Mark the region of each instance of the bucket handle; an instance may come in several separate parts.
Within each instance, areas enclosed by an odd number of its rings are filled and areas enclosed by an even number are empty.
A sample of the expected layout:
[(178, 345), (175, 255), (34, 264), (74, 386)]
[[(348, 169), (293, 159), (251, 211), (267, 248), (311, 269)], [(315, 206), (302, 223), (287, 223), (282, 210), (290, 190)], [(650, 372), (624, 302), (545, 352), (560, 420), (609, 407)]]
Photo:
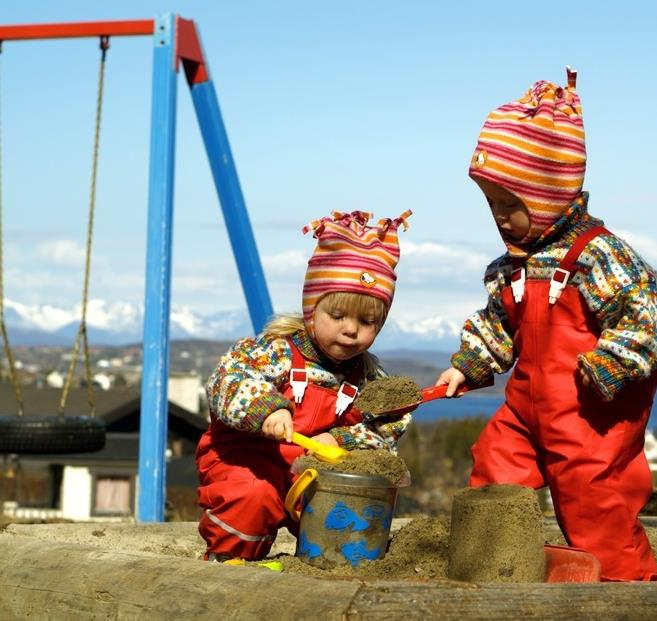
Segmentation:
[(307, 488), (318, 476), (317, 470), (312, 468), (308, 468), (299, 476), (288, 492), (285, 499), (285, 508), (292, 519), (298, 522), (300, 519), (301, 512), (296, 508), (297, 503), (301, 495)]

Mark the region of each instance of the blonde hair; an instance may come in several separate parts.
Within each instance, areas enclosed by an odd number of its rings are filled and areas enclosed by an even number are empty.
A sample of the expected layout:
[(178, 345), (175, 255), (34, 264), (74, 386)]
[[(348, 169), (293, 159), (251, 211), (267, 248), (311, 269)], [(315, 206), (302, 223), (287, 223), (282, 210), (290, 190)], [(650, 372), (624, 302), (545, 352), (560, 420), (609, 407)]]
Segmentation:
[[(373, 315), (379, 331), (387, 318), (388, 306), (384, 301), (374, 296), (349, 292), (331, 292), (320, 298), (327, 301), (331, 309), (340, 310), (349, 314), (360, 315)], [(263, 332), (275, 336), (286, 337), (306, 328), (302, 314), (282, 314), (272, 318), (266, 325)], [(364, 372), (369, 377), (376, 374), (379, 367), (377, 358), (366, 350), (363, 354)]]

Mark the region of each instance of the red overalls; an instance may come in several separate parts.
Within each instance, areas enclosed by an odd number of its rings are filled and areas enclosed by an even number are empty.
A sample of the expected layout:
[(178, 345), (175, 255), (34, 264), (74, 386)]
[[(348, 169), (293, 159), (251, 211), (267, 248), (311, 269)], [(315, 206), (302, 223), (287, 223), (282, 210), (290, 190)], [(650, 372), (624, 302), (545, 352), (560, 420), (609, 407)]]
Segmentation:
[[(474, 465), (469, 484), (474, 487), (492, 483), (513, 483), (537, 489), (549, 485), (558, 521), (570, 545), (590, 551), (601, 561), (603, 578), (611, 580), (646, 580), (657, 574), (657, 567), (647, 538), (637, 516), (651, 494), (652, 478), (643, 449), (646, 426), (657, 382), (657, 373), (645, 381), (630, 382), (611, 402), (603, 402), (591, 387), (583, 386), (578, 369), (577, 354), (595, 349), (600, 332), (596, 321), (576, 287), (566, 285), (555, 304), (548, 303), (549, 281), (527, 280), (521, 302), (515, 302), (511, 286), (503, 289), (502, 296), (513, 332), (517, 362), (506, 388), (506, 400), (489, 422), (473, 447)], [(560, 267), (570, 272), (585, 244), (606, 229), (597, 228), (578, 237)]]
[[(233, 429), (213, 419), (208, 430), (201, 438), (196, 453), (200, 484), (199, 491), (199, 503), (205, 511), (200, 520), (199, 531), (207, 543), (206, 560), (210, 553), (255, 560), (265, 557), (275, 540), (278, 529), (284, 525), (294, 531), (297, 525), (288, 521), (284, 506), (284, 499), (296, 476), (290, 470), (291, 463), (304, 453), (304, 449), (292, 444), (270, 440), (263, 436)], [(349, 426), (362, 421), (362, 413), (350, 406), (341, 417), (336, 414), (337, 391), (308, 383), (301, 403), (296, 405), (293, 420), (295, 431), (311, 437), (337, 426)], [(290, 340), (293, 369), (305, 369), (305, 359)], [(282, 393), (292, 401), (292, 388), (288, 382)], [(358, 385), (360, 378), (349, 377), (346, 381)]]

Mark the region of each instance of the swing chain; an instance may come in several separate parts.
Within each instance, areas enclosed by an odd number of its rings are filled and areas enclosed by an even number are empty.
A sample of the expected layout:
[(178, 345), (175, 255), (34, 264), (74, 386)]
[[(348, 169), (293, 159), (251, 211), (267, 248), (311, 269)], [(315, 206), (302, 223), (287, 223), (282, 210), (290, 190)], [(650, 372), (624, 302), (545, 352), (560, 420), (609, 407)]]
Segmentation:
[(81, 341), (83, 345), (83, 355), (85, 366), (87, 397), (91, 412), (91, 416), (95, 416), (95, 406), (90, 365), (86, 319), (88, 300), (89, 281), (94, 218), (101, 123), (106, 53), (109, 48), (109, 36), (100, 36), (100, 42), (101, 56), (99, 70), (93, 154), (87, 231), (85, 265), (81, 315), (81, 319), (59, 406), (59, 413), (63, 414), (77, 364)]
[[(2, 218), (3, 208), (2, 197), (3, 193), (2, 188), (2, 152), (1, 143), (2, 130), (0, 113), (0, 330), (2, 333), (3, 347), (9, 369), (10, 379), (18, 406), (18, 416), (22, 416), (24, 412), (24, 407), (21, 388), (17, 377), (15, 361), (13, 356), (5, 323), (4, 314), (4, 282), (3, 275), (4, 271), (3, 266), (3, 227)], [(0, 41), (0, 53), (2, 53), (2, 41)], [(0, 87), (0, 94), (2, 89)]]

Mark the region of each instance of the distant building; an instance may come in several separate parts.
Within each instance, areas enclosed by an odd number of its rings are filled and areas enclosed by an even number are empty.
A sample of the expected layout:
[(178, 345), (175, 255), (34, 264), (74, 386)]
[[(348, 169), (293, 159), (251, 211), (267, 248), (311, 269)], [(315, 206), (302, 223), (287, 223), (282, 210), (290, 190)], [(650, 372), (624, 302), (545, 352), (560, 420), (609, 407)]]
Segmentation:
[(190, 373), (171, 373), (168, 382), (168, 396), (169, 400), (192, 412), (196, 413), (200, 413), (200, 399), (203, 394), (203, 390), (200, 376), (195, 372)]
[(113, 385), (114, 381), (114, 376), (107, 373), (96, 373), (92, 378), (94, 386), (106, 391), (111, 389)]
[(64, 375), (57, 371), (51, 371), (46, 377), (46, 383), (48, 387), (55, 388), (62, 388), (64, 384)]

